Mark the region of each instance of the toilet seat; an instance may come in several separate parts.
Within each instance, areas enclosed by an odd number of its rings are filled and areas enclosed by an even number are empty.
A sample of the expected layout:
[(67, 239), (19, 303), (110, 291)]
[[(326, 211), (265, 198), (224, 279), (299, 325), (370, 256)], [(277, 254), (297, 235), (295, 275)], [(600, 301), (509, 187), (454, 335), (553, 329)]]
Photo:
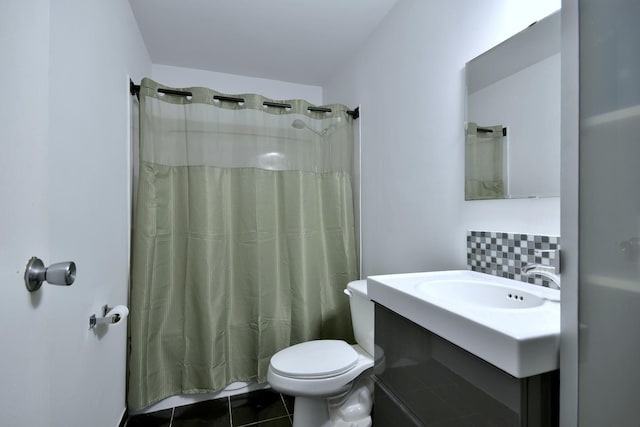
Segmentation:
[[(293, 396), (301, 396), (314, 397), (335, 395), (348, 389), (349, 383), (357, 377), (373, 367), (373, 357), (358, 345), (345, 344), (356, 352), (356, 365), (349, 364), (350, 368), (342, 367), (333, 371), (342, 371), (344, 372), (328, 376), (326, 369), (323, 377), (317, 377), (319, 369), (313, 368), (304, 352), (298, 353), (304, 363), (308, 363), (310, 369), (305, 373), (310, 374), (312, 369), (316, 377), (295, 377), (300, 371), (291, 373), (292, 369), (277, 363), (278, 356), (280, 352), (273, 356), (268, 369), (267, 380), (274, 390)], [(336, 347), (339, 354), (349, 354), (348, 350), (344, 353), (340, 349), (345, 347), (339, 343)], [(273, 362), (276, 357), (276, 364), (284, 374), (277, 372)], [(325, 345), (328, 340), (318, 340), (317, 345)], [(333, 354), (326, 358), (334, 358)]]
[(300, 379), (319, 379), (335, 377), (349, 371), (355, 367), (358, 361), (358, 354), (352, 346), (341, 340), (315, 340), (301, 343), (287, 348), (276, 353), (271, 360), (271, 368), (273, 372), (281, 376)]

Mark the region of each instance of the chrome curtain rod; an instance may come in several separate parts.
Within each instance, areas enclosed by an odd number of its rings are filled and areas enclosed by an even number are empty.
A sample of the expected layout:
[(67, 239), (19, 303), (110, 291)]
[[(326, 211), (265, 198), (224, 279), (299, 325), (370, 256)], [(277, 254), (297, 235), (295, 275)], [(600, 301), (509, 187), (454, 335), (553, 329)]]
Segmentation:
[[(159, 88), (158, 92), (171, 95), (184, 96), (192, 96), (192, 92), (186, 91), (180, 91), (176, 90)], [(213, 98), (220, 101), (227, 102), (243, 103), (245, 100), (239, 97), (232, 97), (215, 95)], [(291, 108), (291, 105), (287, 103), (279, 103), (268, 101), (264, 101), (263, 104), (265, 106), (281, 108)], [(310, 106), (306, 109), (313, 112), (321, 112), (330, 113), (332, 108), (322, 107)], [(139, 97), (140, 85), (136, 85), (130, 79), (130, 94)], [(359, 119), (359, 107), (357, 107), (353, 110), (348, 110), (347, 113), (354, 119)]]

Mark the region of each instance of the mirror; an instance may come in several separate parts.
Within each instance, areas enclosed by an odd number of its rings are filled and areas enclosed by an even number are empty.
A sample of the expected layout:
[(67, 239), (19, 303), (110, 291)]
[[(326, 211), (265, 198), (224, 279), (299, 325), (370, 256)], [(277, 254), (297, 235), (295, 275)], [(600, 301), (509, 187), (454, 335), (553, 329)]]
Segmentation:
[(465, 200), (552, 197), (560, 196), (560, 12), (558, 11), (534, 24), (495, 47), (470, 61), (466, 65), (467, 97), (467, 120), (465, 133)]

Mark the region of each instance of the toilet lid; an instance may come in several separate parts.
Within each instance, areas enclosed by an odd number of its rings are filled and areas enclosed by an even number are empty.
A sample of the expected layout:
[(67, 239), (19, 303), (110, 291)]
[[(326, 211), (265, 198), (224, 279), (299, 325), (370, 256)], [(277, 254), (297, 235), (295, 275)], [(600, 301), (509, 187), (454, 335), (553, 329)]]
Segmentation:
[(283, 376), (298, 378), (326, 378), (336, 376), (348, 371), (356, 365), (358, 358), (357, 352), (346, 342), (338, 340), (319, 340), (301, 343), (282, 350), (275, 354), (271, 360), (271, 367), (274, 372)]

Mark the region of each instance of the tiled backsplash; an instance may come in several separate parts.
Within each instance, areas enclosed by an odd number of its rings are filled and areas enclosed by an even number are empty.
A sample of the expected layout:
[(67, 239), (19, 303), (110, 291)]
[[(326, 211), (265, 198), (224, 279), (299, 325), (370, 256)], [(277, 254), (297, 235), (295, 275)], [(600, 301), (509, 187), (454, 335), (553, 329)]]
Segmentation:
[[(522, 275), (521, 268), (529, 263), (558, 266), (559, 258), (559, 251), (552, 252), (559, 249), (559, 236), (553, 236), (477, 231), (467, 231), (467, 266), (472, 270), (543, 286), (549, 286), (549, 281), (539, 276), (530, 276)], [(536, 250), (552, 251), (548, 252), (536, 253)]]

